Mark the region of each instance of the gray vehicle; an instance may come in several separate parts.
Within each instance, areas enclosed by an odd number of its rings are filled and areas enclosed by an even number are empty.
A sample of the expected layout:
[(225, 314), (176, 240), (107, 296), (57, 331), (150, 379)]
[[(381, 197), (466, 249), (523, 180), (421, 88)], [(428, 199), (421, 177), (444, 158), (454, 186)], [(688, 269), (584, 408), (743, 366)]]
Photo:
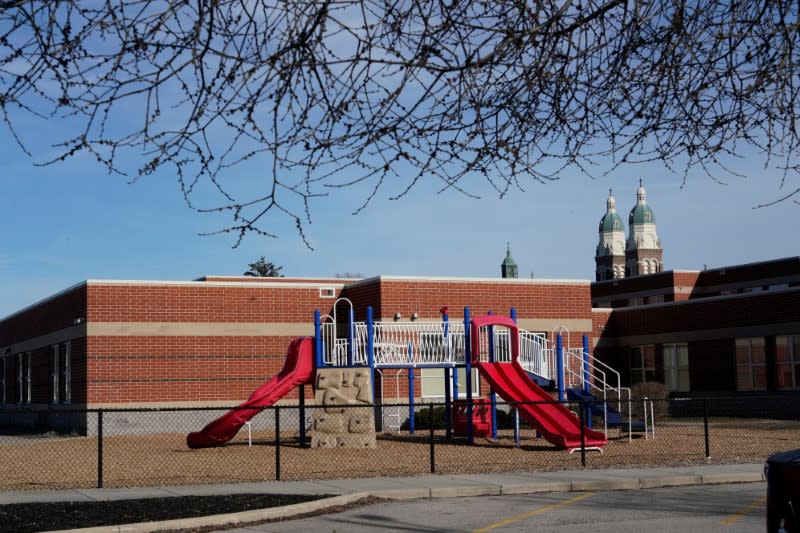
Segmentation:
[(765, 466), (765, 473), (767, 481), (767, 533), (800, 533), (800, 449), (774, 454), (767, 459)]

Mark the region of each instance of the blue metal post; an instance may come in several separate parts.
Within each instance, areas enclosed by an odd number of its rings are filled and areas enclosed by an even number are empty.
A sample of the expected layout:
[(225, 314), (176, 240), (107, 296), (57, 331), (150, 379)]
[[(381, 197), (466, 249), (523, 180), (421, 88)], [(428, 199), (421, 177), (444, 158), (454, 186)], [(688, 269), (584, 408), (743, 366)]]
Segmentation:
[(316, 368), (322, 368), (324, 365), (322, 354), (321, 320), (321, 312), (317, 309), (314, 313), (315, 342), (315, 358)]
[(591, 391), (590, 379), (591, 381), (589, 358), (589, 351), (588, 336), (584, 335), (582, 339), (583, 341), (583, 388), (586, 393)]
[[(591, 378), (590, 372), (589, 351), (588, 335), (584, 335), (582, 338), (583, 350), (583, 389), (587, 396), (591, 393), (591, 386), (590, 382)], [(590, 401), (586, 403), (586, 414), (585, 418), (587, 427), (592, 429), (592, 402)]]
[(452, 406), (451, 404), (452, 400), (450, 390), (450, 376), (451, 368), (444, 368), (445, 392), (445, 412), (444, 416), (445, 428), (445, 438), (449, 441), (452, 436)]
[(510, 310), (510, 317), (516, 324), (517, 320), (517, 309), (514, 307), (513, 306)]
[(468, 307), (464, 307), (465, 336), (465, 371), (467, 383), (466, 385), (467, 393), (467, 408), (466, 412), (467, 418), (467, 443), (473, 444), (473, 425), (472, 382), (471, 375), (472, 365), (470, 321), (470, 311)]
[(372, 393), (372, 403), (375, 404), (375, 389), (374, 376), (375, 372), (374, 351), (374, 334), (373, 311), (372, 307), (368, 306), (366, 310), (367, 326), (367, 353)]
[(414, 389), (415, 375), (413, 366), (408, 369), (408, 378), (409, 400), (409, 433), (414, 435), (415, 429), (415, 413), (414, 398), (415, 394)]
[(556, 340), (556, 355), (557, 377), (558, 398), (560, 402), (563, 402), (565, 398), (565, 381), (563, 359), (563, 344), (562, 335), (558, 333)]
[[(452, 436), (452, 412), (450, 384), (450, 368), (444, 367), (445, 399), (445, 438), (449, 441)], [(442, 313), (443, 327), (443, 337), (445, 349), (451, 349), (451, 345), (449, 337), (449, 317), (446, 312)]]
[[(497, 439), (497, 411), (496, 413), (497, 405), (496, 394), (493, 388), (490, 388), (490, 401), (491, 413), (492, 435), (492, 439)], [(494, 335), (493, 326), (490, 326), (488, 331), (489, 341), (489, 362), (495, 362), (494, 343)], [(494, 313), (490, 309), (487, 314), (491, 315)]]
[(348, 313), (349, 320), (348, 327), (347, 359), (347, 366), (352, 367), (354, 363), (353, 360), (354, 333), (354, 312), (352, 308), (351, 308)]
[(305, 404), (305, 384), (301, 384), (299, 387), (299, 424), (300, 446), (302, 448), (304, 448), (306, 443)]

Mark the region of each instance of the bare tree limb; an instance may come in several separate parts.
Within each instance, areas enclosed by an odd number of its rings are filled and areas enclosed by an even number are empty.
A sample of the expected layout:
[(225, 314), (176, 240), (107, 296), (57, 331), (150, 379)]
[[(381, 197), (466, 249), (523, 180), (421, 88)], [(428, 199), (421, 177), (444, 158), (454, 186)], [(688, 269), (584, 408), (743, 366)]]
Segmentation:
[[(785, 0), (580, 0), (497, 0), (490, 2), (447, 0), (320, 0), (281, 2), (274, 0), (116, 0), (81, 2), (74, 0), (0, 1), (0, 110), (13, 139), (31, 155), (43, 151), (15, 125), (26, 114), (56, 119), (70, 128), (56, 157), (39, 161), (50, 165), (79, 154), (89, 154), (109, 171), (137, 178), (167, 169), (176, 175), (188, 205), (201, 212), (229, 213), (231, 223), (212, 233), (232, 233), (237, 245), (249, 233), (273, 237), (279, 220), (288, 217), (305, 243), (313, 203), (337, 190), (356, 187), (364, 196), (357, 213), (378, 197), (399, 199), (426, 181), (476, 197), (482, 193), (464, 178), (478, 175), (499, 196), (576, 171), (594, 175), (637, 163), (661, 162), (685, 181), (696, 170), (719, 181), (746, 173), (737, 166), (744, 156), (761, 155), (767, 170), (779, 174), (779, 189), (764, 206), (800, 197), (798, 116), (800, 60), (799, 5)], [(241, 190), (235, 178), (239, 167), (260, 160), (261, 189)], [(215, 202), (199, 192), (211, 189), (218, 195)]]

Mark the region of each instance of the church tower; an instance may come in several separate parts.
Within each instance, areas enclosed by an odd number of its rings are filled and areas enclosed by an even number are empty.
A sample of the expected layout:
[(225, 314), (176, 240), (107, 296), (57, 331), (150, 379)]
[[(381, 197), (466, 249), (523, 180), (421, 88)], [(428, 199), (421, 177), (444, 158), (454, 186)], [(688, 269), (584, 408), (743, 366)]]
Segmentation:
[(640, 180), (640, 185), (637, 191), (637, 203), (631, 211), (629, 217), (629, 234), (625, 251), (625, 276), (635, 276), (660, 272), (663, 270), (663, 251), (660, 239), (657, 234), (654, 214), (646, 200), (646, 192)]
[(597, 246), (595, 259), (596, 263), (596, 281), (623, 278), (626, 272), (625, 263), (625, 232), (623, 223), (616, 211), (616, 201), (610, 189), (607, 204), (607, 212), (601, 219), (599, 225), (599, 242)]
[(510, 249), (510, 243), (507, 243), (507, 253), (505, 258), (501, 265), (501, 278), (518, 278), (518, 267), (516, 263), (511, 256)]

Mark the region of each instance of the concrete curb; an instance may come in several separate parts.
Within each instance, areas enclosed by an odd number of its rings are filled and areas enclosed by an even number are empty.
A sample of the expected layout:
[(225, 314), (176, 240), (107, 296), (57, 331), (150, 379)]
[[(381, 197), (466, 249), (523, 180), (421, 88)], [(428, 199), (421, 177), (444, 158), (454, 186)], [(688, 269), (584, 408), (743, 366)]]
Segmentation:
[(356, 503), (369, 497), (398, 500), (496, 495), (527, 494), (546, 492), (565, 492), (627, 490), (635, 490), (653, 488), (717, 484), (759, 482), (764, 481), (763, 473), (753, 472), (732, 472), (698, 475), (693, 474), (654, 476), (637, 478), (596, 479), (567, 482), (557, 481), (546, 481), (526, 483), (494, 484), (477, 482), (467, 485), (455, 486), (420, 487), (396, 489), (382, 489), (354, 492), (288, 506), (193, 518), (58, 531), (53, 533), (146, 533), (161, 530), (175, 530), (241, 524), (288, 518), (344, 505)]

